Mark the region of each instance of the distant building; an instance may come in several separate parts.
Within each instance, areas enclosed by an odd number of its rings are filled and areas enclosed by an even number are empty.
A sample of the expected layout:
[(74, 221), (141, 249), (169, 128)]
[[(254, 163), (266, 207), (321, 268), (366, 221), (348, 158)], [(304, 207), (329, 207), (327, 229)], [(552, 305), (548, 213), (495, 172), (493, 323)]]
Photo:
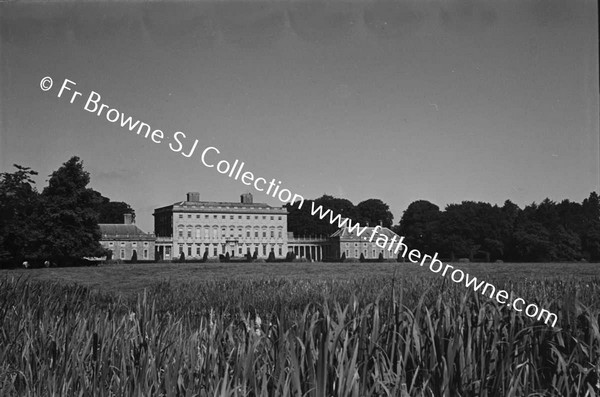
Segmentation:
[(123, 224), (99, 224), (102, 235), (100, 242), (103, 247), (112, 251), (112, 259), (130, 260), (136, 251), (138, 260), (155, 260), (155, 236), (144, 232), (134, 224), (132, 214), (125, 214)]
[(254, 203), (251, 193), (242, 194), (240, 202), (221, 202), (201, 201), (199, 192), (187, 193), (187, 199), (168, 206), (155, 209), (154, 216), (156, 239), (156, 254), (159, 259), (168, 260), (179, 257), (183, 253), (186, 258), (201, 258), (206, 252), (210, 258), (228, 254), (233, 257), (239, 257), (257, 252), (259, 257), (267, 258), (272, 251), (277, 258), (285, 257), (288, 251), (287, 226), (287, 209), (283, 207), (272, 207), (263, 203)]
[(369, 227), (358, 237), (356, 230), (352, 233), (345, 226), (330, 236), (329, 240), (330, 246), (329, 250), (332, 258), (339, 258), (344, 254), (347, 259), (354, 258), (359, 259), (362, 253), (365, 259), (378, 259), (381, 252), (384, 259), (393, 259), (397, 258), (397, 253), (396, 255), (388, 249), (379, 247), (375, 243), (379, 234), (383, 234), (391, 240), (395, 233), (389, 229), (384, 227), (378, 229), (372, 242), (368, 240), (373, 234), (374, 227)]

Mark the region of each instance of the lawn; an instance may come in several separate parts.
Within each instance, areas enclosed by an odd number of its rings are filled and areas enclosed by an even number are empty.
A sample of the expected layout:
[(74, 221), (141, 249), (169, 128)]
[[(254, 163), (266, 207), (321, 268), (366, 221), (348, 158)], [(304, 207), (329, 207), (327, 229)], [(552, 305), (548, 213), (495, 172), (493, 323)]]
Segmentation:
[[(398, 278), (428, 277), (437, 278), (442, 277), (413, 263), (314, 263), (157, 263), (108, 265), (95, 267), (23, 269), (0, 270), (0, 278), (7, 276), (26, 277), (32, 280), (74, 283), (107, 292), (131, 294), (137, 293), (159, 281), (169, 281), (173, 283), (238, 279), (238, 280), (283, 278), (307, 280), (348, 280), (392, 277), (395, 271)], [(476, 277), (495, 282), (521, 281), (525, 279), (537, 280), (554, 279), (569, 279), (588, 280), (600, 277), (600, 264), (594, 263), (458, 263), (452, 264)]]

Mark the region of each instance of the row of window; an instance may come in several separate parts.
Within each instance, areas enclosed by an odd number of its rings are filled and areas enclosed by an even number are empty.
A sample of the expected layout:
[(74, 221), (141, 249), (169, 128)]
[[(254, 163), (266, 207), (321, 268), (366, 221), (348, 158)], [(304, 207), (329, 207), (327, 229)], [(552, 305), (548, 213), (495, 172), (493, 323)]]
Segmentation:
[[(205, 214), (203, 219), (209, 219), (211, 215)], [(179, 213), (179, 219), (184, 219), (184, 214)], [(187, 214), (187, 219), (192, 219), (192, 214)], [(201, 215), (200, 214), (196, 214), (196, 219), (201, 219)], [(235, 215), (229, 215), (229, 216), (231, 220), (235, 219)], [(218, 215), (214, 214), (212, 219), (218, 219)], [(249, 220), (251, 219), (251, 215), (246, 215), (246, 219)], [(254, 219), (257, 220), (259, 219), (259, 215), (254, 215)], [(263, 220), (266, 220), (268, 216), (264, 215), (262, 217)], [(226, 219), (226, 215), (221, 215), (221, 219)], [(275, 220), (274, 216), (270, 216), (270, 220)], [(236, 216), (241, 220), (243, 216), (241, 215)], [(282, 216), (278, 216), (278, 220), (282, 220)]]
[[(236, 254), (235, 248), (228, 247), (227, 245), (222, 245), (221, 250), (221, 254), (226, 255), (224, 254), (229, 253), (233, 256)], [(248, 245), (246, 249), (246, 253), (252, 255), (255, 249), (259, 249), (261, 245), (259, 244), (255, 247), (253, 244), (252, 246)], [(262, 244), (262, 255), (267, 256), (268, 244)], [(193, 250), (191, 245), (187, 245), (187, 256), (190, 257), (193, 255)], [(195, 255), (199, 257), (203, 255), (201, 251), (201, 247), (196, 247)], [(219, 255), (218, 251), (218, 247), (216, 244), (213, 248), (213, 256)], [(240, 255), (244, 255), (244, 247), (238, 247), (237, 253)], [(185, 248), (182, 243), (179, 247), (179, 255), (185, 252)], [(278, 249), (279, 256), (283, 256), (283, 249), (280, 245)], [(275, 252), (275, 246), (271, 245), (269, 252)], [(166, 252), (168, 256), (170, 253), (170, 247), (166, 247), (169, 248)], [(209, 252), (209, 247), (205, 248), (205, 252)]]
[[(111, 241), (107, 243), (109, 247), (113, 247), (115, 245), (114, 242)], [(138, 246), (137, 242), (131, 242), (131, 246), (133, 247), (137, 247)], [(120, 242), (119, 246), (124, 247), (126, 246), (126, 242)], [(144, 246), (146, 247), (150, 245), (149, 244), (148, 242), (144, 242), (143, 245)]]
[[(127, 259), (131, 259), (126, 257), (126, 250), (124, 249), (120, 249), (119, 254), (119, 258), (124, 260)], [(142, 252), (142, 258), (145, 259), (149, 259), (149, 253), (148, 249), (144, 249)], [(114, 249), (113, 250), (113, 258), (115, 257), (116, 253)], [(133, 250), (133, 252), (136, 252), (136, 250)]]
[[(206, 227), (202, 228), (198, 226), (195, 229), (195, 239), (202, 239), (200, 238), (211, 239), (210, 227)], [(184, 234), (185, 229), (183, 225), (178, 225), (178, 237), (183, 238), (187, 236), (187, 238), (194, 238), (192, 225), (187, 227), (187, 233)], [(269, 234), (270, 238), (275, 238), (276, 234), (275, 228), (271, 227), (268, 231), (266, 226), (263, 226), (262, 235), (263, 238), (267, 238)], [(215, 226), (212, 229), (212, 239), (219, 239), (219, 228)], [(250, 226), (246, 226), (246, 238), (252, 238), (252, 231)], [(277, 227), (277, 238), (283, 238), (283, 227)], [(259, 227), (254, 227), (254, 238), (260, 238), (260, 231)], [(231, 226), (229, 229), (229, 237), (235, 237), (235, 227)], [(221, 227), (221, 237), (227, 237), (227, 227)], [(242, 227), (238, 227), (238, 237), (241, 239), (244, 235)]]
[[(393, 254), (389, 251), (387, 250), (383, 250), (383, 257), (386, 258), (393, 258)], [(379, 255), (375, 249), (372, 249), (372, 254), (371, 258), (378, 258), (378, 254)], [(358, 249), (354, 249), (354, 257), (358, 258), (360, 254)], [(365, 258), (369, 258), (367, 249), (363, 249), (363, 254)], [(350, 257), (350, 249), (345, 249), (346, 257)]]

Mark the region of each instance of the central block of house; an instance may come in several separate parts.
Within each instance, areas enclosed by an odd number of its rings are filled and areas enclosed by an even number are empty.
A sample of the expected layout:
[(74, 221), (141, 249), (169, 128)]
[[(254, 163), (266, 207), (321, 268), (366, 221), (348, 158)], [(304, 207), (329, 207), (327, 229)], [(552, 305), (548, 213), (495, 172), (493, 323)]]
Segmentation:
[(168, 206), (155, 209), (153, 214), (156, 238), (156, 252), (159, 259), (168, 260), (179, 257), (183, 252), (186, 258), (201, 258), (206, 251), (209, 257), (228, 254), (234, 257), (257, 252), (259, 257), (267, 258), (272, 251), (276, 257), (285, 257), (288, 251), (287, 217), (288, 211), (283, 207), (273, 207), (263, 203), (254, 203), (251, 193), (242, 194), (239, 202), (223, 202), (201, 201), (199, 192), (189, 192), (185, 201), (180, 201)]

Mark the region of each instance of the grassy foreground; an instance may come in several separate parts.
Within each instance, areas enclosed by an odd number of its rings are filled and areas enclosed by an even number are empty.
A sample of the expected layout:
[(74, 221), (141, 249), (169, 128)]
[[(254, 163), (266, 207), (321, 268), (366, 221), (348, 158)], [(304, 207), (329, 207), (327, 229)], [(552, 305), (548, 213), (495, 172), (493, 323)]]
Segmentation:
[(235, 278), (201, 277), (174, 282), (154, 278), (143, 293), (118, 294), (113, 290), (61, 282), (51, 282), (38, 276), (49, 269), (38, 269), (31, 279), (10, 277), (21, 272), (5, 273), (0, 278), (0, 389), (3, 395), (57, 396), (88, 395), (111, 396), (441, 396), (594, 396), (599, 393), (600, 333), (598, 326), (600, 302), (600, 278), (527, 278), (488, 274), (490, 280), (559, 315), (558, 327), (550, 328), (438, 277), (404, 274), (400, 277), (374, 271), (369, 278), (361, 264), (355, 274), (342, 277), (278, 277), (260, 276)]

